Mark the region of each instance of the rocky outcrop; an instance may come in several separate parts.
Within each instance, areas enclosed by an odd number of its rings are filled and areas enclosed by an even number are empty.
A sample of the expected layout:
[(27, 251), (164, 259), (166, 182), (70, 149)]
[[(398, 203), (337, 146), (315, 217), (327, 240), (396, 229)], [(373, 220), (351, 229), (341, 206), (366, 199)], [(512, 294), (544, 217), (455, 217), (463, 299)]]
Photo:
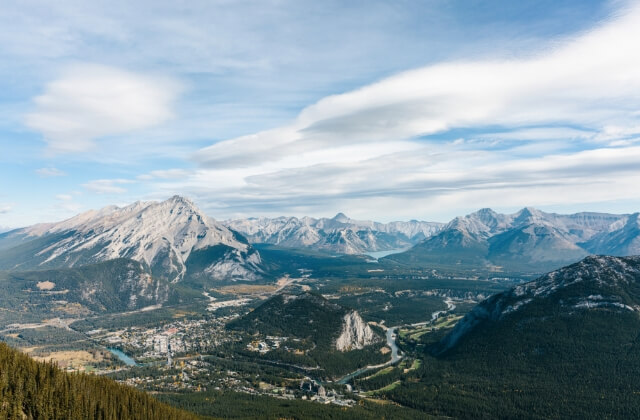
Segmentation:
[(378, 341), (378, 338), (368, 324), (366, 324), (360, 316), (357, 311), (351, 311), (344, 316), (343, 319), (342, 331), (335, 344), (337, 350), (342, 351), (348, 351), (356, 349), (361, 349), (366, 346), (374, 343)]

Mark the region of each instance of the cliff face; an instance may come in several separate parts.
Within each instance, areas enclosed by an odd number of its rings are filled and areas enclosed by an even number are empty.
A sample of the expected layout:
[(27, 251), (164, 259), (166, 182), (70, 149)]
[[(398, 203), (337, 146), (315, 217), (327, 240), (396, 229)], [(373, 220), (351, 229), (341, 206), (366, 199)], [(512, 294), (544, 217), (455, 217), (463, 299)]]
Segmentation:
[(374, 343), (378, 341), (378, 337), (374, 333), (372, 329), (366, 324), (360, 316), (357, 311), (351, 311), (344, 316), (343, 319), (342, 331), (335, 344), (337, 350), (342, 351), (348, 351), (356, 349), (361, 349), (366, 346)]

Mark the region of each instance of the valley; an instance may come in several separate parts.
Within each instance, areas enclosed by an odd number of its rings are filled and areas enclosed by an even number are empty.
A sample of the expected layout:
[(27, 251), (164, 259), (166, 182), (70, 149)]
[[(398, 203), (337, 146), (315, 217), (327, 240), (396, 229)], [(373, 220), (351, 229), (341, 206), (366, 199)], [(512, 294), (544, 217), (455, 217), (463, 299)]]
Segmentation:
[[(159, 204), (138, 203), (121, 209), (108, 209), (96, 213), (125, 223), (100, 227), (94, 212), (56, 225), (9, 232), (0, 236), (0, 243), (25, 269), (10, 268), (0, 273), (0, 283), (6, 292), (0, 298), (0, 340), (40, 361), (54, 361), (62, 370), (101, 376), (153, 394), (157, 399), (206, 417), (243, 417), (265, 410), (273, 417), (295, 415), (376, 418), (382, 412), (392, 418), (473, 417), (477, 410), (498, 417), (498, 398), (488, 408), (465, 399), (468, 391), (480, 401), (499, 387), (512, 399), (504, 417), (519, 416), (546, 394), (523, 386), (521, 374), (511, 377), (515, 370), (539, 369), (528, 373), (546, 384), (556, 383), (545, 365), (536, 364), (537, 351), (553, 367), (563, 360), (554, 349), (563, 333), (581, 317), (598, 329), (606, 317), (633, 324), (636, 310), (636, 260), (610, 257), (589, 257), (545, 276), (532, 269), (531, 258), (556, 243), (558, 259), (545, 259), (541, 267), (588, 254), (586, 248), (562, 254), (562, 247), (576, 248), (556, 238), (605, 238), (596, 230), (632, 224), (635, 217), (622, 215), (558, 216), (526, 209), (514, 215), (501, 215), (485, 210), (450, 222), (405, 252), (395, 248), (345, 254), (314, 246), (288, 247), (272, 243), (249, 243), (238, 233), (208, 219), (188, 200), (176, 197)], [(507, 250), (517, 245), (513, 258), (497, 261), (490, 250), (497, 236), (513, 237)], [(583, 380), (588, 382), (608, 360), (566, 349), (592, 364)], [(157, 232), (148, 232), (147, 223), (128, 222), (130, 215), (151, 221), (152, 229), (164, 229), (160, 247)], [(105, 253), (85, 244), (100, 240), (117, 258), (102, 260)], [(519, 349), (517, 357), (494, 347), (500, 340)], [(554, 405), (540, 416), (567, 414)], [(633, 351), (635, 344), (625, 335), (620, 345)], [(620, 398), (614, 388), (599, 390), (611, 398)], [(519, 398), (513, 389), (529, 389), (526, 399)], [(174, 221), (162, 225), (156, 219), (168, 216)], [(514, 341), (509, 330), (525, 336)], [(567, 388), (566, 398), (575, 398), (571, 387)], [(581, 335), (589, 347), (593, 336)], [(530, 342), (534, 350), (517, 347)], [(559, 300), (554, 296), (576, 289)], [(132, 245), (126, 237), (141, 238)], [(523, 226), (528, 236), (517, 236)], [(603, 403), (600, 414), (611, 408)], [(425, 246), (432, 251), (423, 259)], [(596, 273), (596, 282), (585, 281)], [(630, 387), (624, 380), (615, 386)], [(445, 244), (437, 253), (433, 246)], [(491, 386), (483, 378), (494, 378)]]
[[(403, 282), (403, 274), (396, 272), (392, 279), (366, 269), (372, 264), (363, 259), (348, 262), (349, 271), (356, 270), (358, 277), (337, 277), (342, 268), (322, 266), (319, 260), (326, 257), (314, 254), (305, 259), (299, 259), (300, 268), (272, 283), (236, 282), (221, 285), (196, 294), (187, 287), (176, 300), (189, 296), (189, 304), (170, 303), (118, 313), (96, 314), (81, 318), (66, 318), (62, 312), (60, 320), (26, 325), (9, 325), (2, 333), (3, 340), (41, 359), (60, 360), (60, 366), (69, 371), (92, 372), (153, 393), (179, 406), (197, 397), (225, 399), (237, 394), (310, 404), (326, 403), (359, 411), (360, 404), (375, 404), (368, 409), (373, 414), (376, 403), (369, 389), (357, 386), (359, 379), (403, 362), (404, 353), (396, 345), (398, 331), (413, 324), (429, 325), (433, 318), (453, 309), (450, 299), (468, 304), (509, 286), (518, 280), (481, 280), (458, 278), (450, 282), (423, 273), (416, 280), (413, 270)], [(376, 343), (343, 353), (329, 348), (332, 344), (323, 340), (331, 325), (319, 325), (318, 335), (310, 337), (301, 335), (299, 330), (262, 330), (245, 327), (230, 329), (226, 327), (254, 312), (271, 299), (287, 294), (294, 296), (313, 292), (330, 305), (357, 309), (376, 337)], [(70, 350), (100, 353), (100, 359), (64, 361), (59, 358)], [(326, 320), (326, 314), (319, 314), (301, 324)], [(316, 277), (316, 272), (332, 271), (332, 277)], [(215, 405), (201, 414), (218, 415)], [(338, 325), (343, 312), (335, 317)], [(408, 366), (417, 362), (412, 356)], [(322, 353), (314, 353), (320, 345)]]

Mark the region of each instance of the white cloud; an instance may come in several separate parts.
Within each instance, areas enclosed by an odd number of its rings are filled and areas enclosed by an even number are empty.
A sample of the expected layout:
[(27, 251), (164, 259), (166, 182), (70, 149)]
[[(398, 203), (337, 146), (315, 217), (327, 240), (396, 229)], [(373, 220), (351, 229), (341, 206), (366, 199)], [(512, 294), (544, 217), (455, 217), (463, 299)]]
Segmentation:
[(87, 189), (92, 192), (100, 194), (116, 194), (125, 193), (127, 190), (120, 185), (124, 185), (133, 183), (133, 181), (125, 179), (102, 179), (90, 181), (82, 185)]
[(235, 214), (254, 215), (310, 214), (326, 216), (341, 210), (353, 216), (386, 220), (390, 218), (421, 218), (445, 221), (454, 215), (461, 214), (486, 206), (497, 208), (533, 206), (562, 206), (588, 209), (595, 203), (640, 199), (633, 191), (640, 181), (637, 164), (640, 160), (640, 147), (611, 148), (607, 147), (585, 151), (513, 158), (509, 152), (468, 150), (458, 150), (452, 145), (443, 145), (439, 151), (430, 151), (426, 148), (387, 154), (359, 162), (334, 162), (279, 170), (253, 175), (246, 168), (228, 169), (198, 169), (186, 178), (151, 182), (151, 188), (167, 195), (178, 192), (192, 196), (205, 204), (211, 215), (218, 218), (229, 217)]
[[(467, 128), (493, 126), (516, 128), (523, 126), (538, 126), (538, 134), (544, 139), (553, 126), (556, 132), (564, 126), (586, 126), (588, 131), (599, 132), (612, 125), (621, 126), (638, 125), (637, 102), (640, 97), (640, 52), (635, 41), (640, 38), (640, 7), (635, 7), (626, 14), (591, 31), (560, 44), (554, 49), (537, 52), (527, 58), (442, 63), (403, 73), (351, 92), (327, 97), (303, 110), (294, 122), (286, 126), (217, 143), (200, 151), (194, 158), (204, 165), (219, 167), (252, 166), (268, 161), (276, 161), (293, 154), (340, 145), (403, 140), (440, 133), (452, 128)], [(583, 130), (564, 128), (569, 138), (582, 137)]]
[[(518, 58), (449, 62), (409, 71), (347, 93), (329, 96), (304, 109), (293, 122), (274, 129), (215, 143), (192, 156), (202, 167), (183, 179), (154, 183), (160, 191), (183, 191), (207, 199), (213, 212), (284, 213), (303, 209), (314, 212), (341, 209), (380, 215), (391, 214), (412, 217), (486, 206), (563, 204), (629, 200), (640, 203), (631, 185), (640, 182), (638, 137), (640, 124), (640, 52), (635, 43), (640, 37), (640, 4), (592, 30), (557, 43), (550, 49), (535, 51)], [(443, 136), (449, 130), (461, 130), (452, 139)]]
[(103, 66), (83, 64), (70, 67), (62, 76), (47, 85), (43, 94), (34, 98), (35, 110), (26, 116), (26, 125), (32, 129), (41, 132), (51, 152), (58, 153), (82, 152), (91, 149), (95, 140), (107, 136), (121, 134), (161, 124), (173, 116), (171, 106), (180, 89), (177, 83), (168, 79), (134, 73), (115, 68)]
[(13, 209), (13, 205), (11, 204), (4, 203), (0, 203), (0, 214), (4, 214), (8, 213)]
[(37, 169), (36, 172), (39, 176), (47, 178), (48, 177), (53, 177), (66, 176), (66, 173), (61, 170), (54, 167), (45, 167), (43, 168)]
[(154, 170), (147, 174), (139, 175), (136, 179), (143, 180), (150, 180), (159, 178), (160, 179), (177, 179), (187, 177), (190, 173), (190, 171), (183, 169), (169, 169), (165, 170)]

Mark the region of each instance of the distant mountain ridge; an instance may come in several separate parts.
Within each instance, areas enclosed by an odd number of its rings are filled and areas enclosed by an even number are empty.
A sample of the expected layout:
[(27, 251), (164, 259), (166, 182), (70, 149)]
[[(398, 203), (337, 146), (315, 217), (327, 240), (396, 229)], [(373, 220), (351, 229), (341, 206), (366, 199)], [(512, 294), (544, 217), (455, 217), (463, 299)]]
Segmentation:
[(267, 217), (229, 220), (222, 222), (228, 227), (243, 234), (251, 243), (264, 243), (297, 248), (310, 248), (345, 254), (359, 254), (367, 252), (407, 248), (421, 241), (439, 231), (445, 224), (434, 222), (417, 221), (381, 223), (372, 221), (363, 221), (351, 219), (342, 213), (338, 213), (334, 218), (288, 217), (266, 218)]
[[(183, 280), (187, 274), (190, 256), (199, 254), (198, 275), (214, 280), (229, 279), (257, 279), (260, 275), (261, 257), (242, 236), (205, 215), (193, 202), (178, 195), (162, 202), (137, 202), (125, 207), (109, 206), (99, 210), (92, 210), (58, 223), (40, 224), (0, 234), (0, 269), (66, 268), (121, 258), (128, 258), (139, 262), (148, 267), (154, 276), (173, 282)], [(203, 254), (214, 257), (207, 260), (202, 258)]]
[(481, 267), (494, 267), (498, 271), (503, 269), (544, 272), (579, 260), (587, 255), (599, 253), (623, 256), (640, 254), (640, 229), (638, 223), (638, 214), (622, 215), (589, 212), (566, 215), (547, 213), (531, 208), (525, 208), (513, 214), (500, 214), (486, 208), (462, 217), (455, 218), (437, 233), (423, 241), (404, 253), (390, 256), (389, 260), (405, 263), (428, 263), (473, 265)]

